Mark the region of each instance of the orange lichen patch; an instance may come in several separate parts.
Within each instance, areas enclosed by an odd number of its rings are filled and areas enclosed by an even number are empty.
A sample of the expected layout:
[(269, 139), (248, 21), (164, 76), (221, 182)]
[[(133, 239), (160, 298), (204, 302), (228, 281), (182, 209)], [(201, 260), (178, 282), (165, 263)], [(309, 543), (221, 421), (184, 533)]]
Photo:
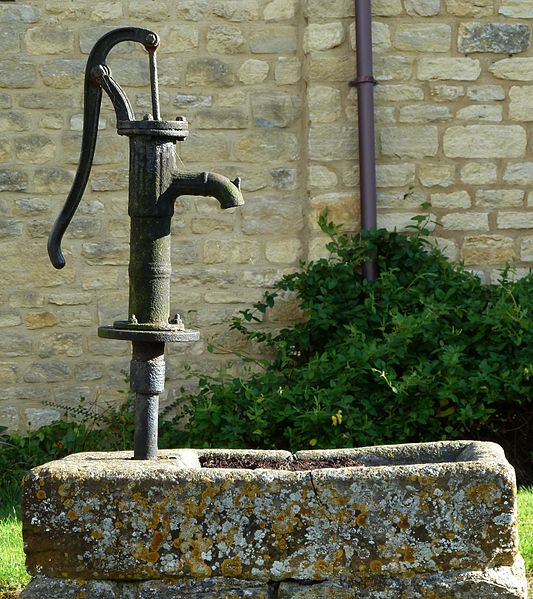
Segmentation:
[(42, 500), (46, 498), (46, 493), (44, 490), (40, 489), (36, 494), (37, 499)]
[(409, 529), (410, 528), (409, 517), (408, 515), (404, 514), (397, 513), (393, 518), (392, 520), (397, 528), (403, 530)]
[(67, 512), (67, 517), (72, 521), (76, 520), (78, 518), (78, 514), (74, 511), (73, 510), (69, 510), (68, 514)]
[(73, 503), (73, 499), (69, 498), (70, 499), (66, 499), (64, 502), (65, 507), (72, 507)]
[(370, 569), (372, 573), (380, 573), (382, 570), (382, 562), (379, 560), (372, 560), (369, 565)]
[(151, 551), (158, 551), (161, 546), (164, 542), (166, 538), (166, 534), (163, 533), (159, 531), (155, 531), (157, 532), (154, 532), (150, 546)]
[(417, 560), (416, 559), (414, 555), (414, 551), (412, 547), (405, 545), (407, 546), (403, 546), (398, 549), (399, 554), (404, 562), (412, 563)]
[(365, 513), (361, 513), (356, 517), (355, 522), (357, 526), (366, 526), (368, 523), (368, 515)]
[(69, 495), (71, 486), (69, 483), (64, 483), (58, 486), (57, 492), (61, 497), (65, 497)]
[(146, 561), (153, 563), (157, 562), (159, 559), (160, 555), (158, 551), (149, 551), (146, 555)]
[(272, 529), (275, 533), (283, 535), (290, 534), (298, 523), (298, 521), (295, 517), (291, 512), (289, 508), (278, 513), (272, 521), (271, 525)]
[(96, 540), (100, 540), (103, 538), (103, 534), (99, 531), (95, 530), (92, 530), (90, 534), (92, 538)]
[(228, 577), (235, 577), (239, 576), (242, 572), (242, 564), (240, 559), (238, 556), (234, 556), (234, 557), (223, 560), (220, 566), (221, 572), (223, 576)]
[(489, 503), (493, 503), (498, 494), (498, 490), (494, 484), (487, 483), (483, 483), (478, 485), (471, 487), (467, 489), (467, 493), (469, 497), (472, 502), (476, 502), (480, 501), (487, 504)]
[(446, 540), (451, 540), (455, 538), (456, 536), (456, 534), (455, 533), (451, 531), (448, 531), (443, 533), (444, 538), (448, 539)]

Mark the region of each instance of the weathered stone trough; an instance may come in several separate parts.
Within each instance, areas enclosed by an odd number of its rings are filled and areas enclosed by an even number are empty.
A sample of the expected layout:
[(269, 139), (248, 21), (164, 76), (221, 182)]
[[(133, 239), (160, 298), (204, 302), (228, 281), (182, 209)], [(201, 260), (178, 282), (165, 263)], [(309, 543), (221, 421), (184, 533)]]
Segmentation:
[(23, 483), (23, 525), (28, 568), (33, 577), (20, 599), (64, 599), (281, 598), (500, 598), (527, 598), (524, 569), (517, 547), (515, 474), (499, 446), (489, 443), (459, 441), (352, 449), (290, 453), (282, 451), (188, 450), (163, 451), (156, 461), (133, 461), (130, 452), (79, 454), (32, 469)]

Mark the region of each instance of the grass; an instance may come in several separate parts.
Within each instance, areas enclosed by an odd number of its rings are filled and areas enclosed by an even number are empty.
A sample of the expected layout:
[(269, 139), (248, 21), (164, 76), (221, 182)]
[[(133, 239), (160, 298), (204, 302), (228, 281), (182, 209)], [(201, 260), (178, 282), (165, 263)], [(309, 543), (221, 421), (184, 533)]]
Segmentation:
[[(19, 591), (27, 582), (29, 578), (24, 567), (24, 555), (22, 545), (22, 533), (19, 510), (19, 499), (18, 488), (14, 485), (0, 492), (0, 599), (16, 599)], [(518, 500), (520, 551), (525, 561), (529, 577), (533, 577), (533, 487), (519, 489)]]
[(519, 532), (520, 551), (524, 559), (528, 576), (533, 577), (533, 487), (519, 489), (519, 495), (518, 493)]
[(24, 566), (24, 554), (22, 544), (22, 528), (20, 518), (18, 485), (14, 484), (2, 489), (0, 496), (0, 599), (11, 599), (17, 597), (19, 590), (28, 582), (29, 578)]

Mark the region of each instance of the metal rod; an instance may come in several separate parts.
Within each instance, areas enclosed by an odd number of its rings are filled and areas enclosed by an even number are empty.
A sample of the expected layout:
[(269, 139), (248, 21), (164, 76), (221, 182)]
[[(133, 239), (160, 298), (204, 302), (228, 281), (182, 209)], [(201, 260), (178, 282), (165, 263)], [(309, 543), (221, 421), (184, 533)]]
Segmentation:
[[(355, 0), (356, 22), (356, 42), (357, 76), (356, 80), (349, 83), (357, 88), (358, 104), (359, 154), (360, 178), (360, 196), (361, 228), (368, 230), (377, 228), (377, 205), (375, 155), (374, 104), (373, 88), (376, 82), (373, 76), (371, 17), (371, 0)], [(366, 279), (372, 281), (377, 278), (377, 263), (373, 260), (366, 262), (363, 266), (363, 274)]]
[(149, 63), (151, 86), (151, 92), (152, 108), (153, 116), (154, 120), (159, 121), (161, 117), (160, 116), (159, 94), (158, 83), (157, 67), (156, 56), (156, 49), (149, 49)]
[(164, 342), (144, 342), (132, 341), (132, 359), (130, 365), (130, 386), (132, 391), (136, 393), (135, 406), (134, 459), (144, 460), (157, 458), (159, 394), (164, 390), (165, 371), (164, 350)]

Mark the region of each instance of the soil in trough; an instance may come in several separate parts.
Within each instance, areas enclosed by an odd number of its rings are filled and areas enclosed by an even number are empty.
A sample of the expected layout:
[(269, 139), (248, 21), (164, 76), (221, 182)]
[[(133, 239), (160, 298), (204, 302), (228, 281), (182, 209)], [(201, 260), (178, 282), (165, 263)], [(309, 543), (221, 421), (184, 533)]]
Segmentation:
[(236, 455), (232, 456), (224, 455), (207, 455), (200, 457), (201, 466), (205, 468), (221, 468), (254, 469), (263, 468), (279, 470), (301, 471), (325, 468), (362, 467), (366, 465), (354, 459), (338, 457), (333, 460), (323, 459), (296, 459), (280, 461), (276, 461), (249, 455)]

